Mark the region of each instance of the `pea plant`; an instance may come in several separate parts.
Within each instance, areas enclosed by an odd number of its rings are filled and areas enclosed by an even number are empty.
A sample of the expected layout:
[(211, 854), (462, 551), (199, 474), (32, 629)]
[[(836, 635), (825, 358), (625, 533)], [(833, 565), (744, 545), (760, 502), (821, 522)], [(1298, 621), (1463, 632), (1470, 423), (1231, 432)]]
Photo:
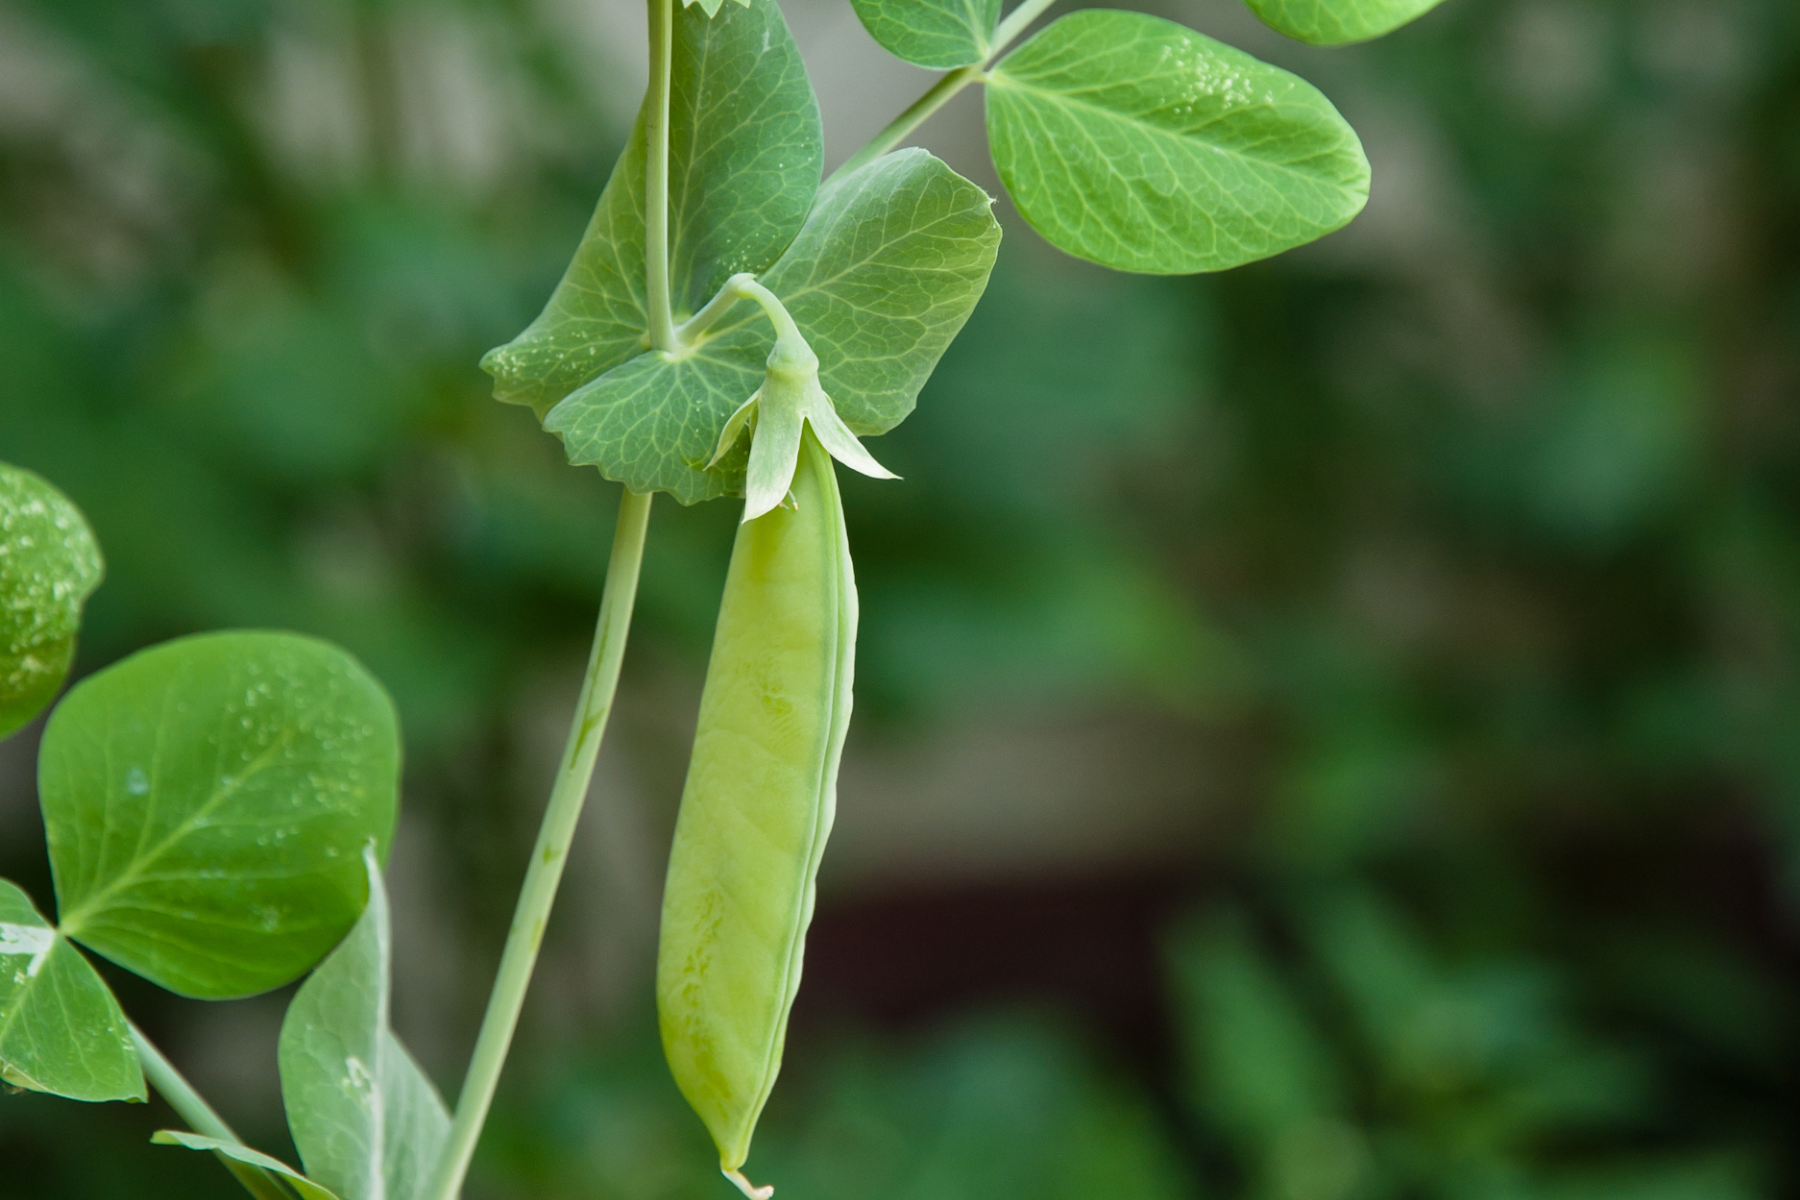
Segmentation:
[[(191, 636), (145, 650), (86, 678), (57, 703), (42, 733), (37, 778), (55, 891), (55, 921), (18, 887), (0, 880), (0, 1074), (8, 1084), (87, 1101), (142, 1101), (153, 1087), (188, 1125), (155, 1140), (214, 1154), (260, 1200), (452, 1200), (460, 1193), (507, 1056), (616, 692), (654, 493), (685, 503), (743, 497), (666, 878), (656, 983), (663, 1044), (674, 1079), (716, 1141), (723, 1174), (749, 1197), (770, 1196), (741, 1172), (781, 1062), (852, 703), (858, 597), (834, 464), (892, 479), (862, 442), (899, 425), (982, 294), (1002, 236), (988, 195), (923, 149), (899, 149), (952, 96), (982, 85), (993, 162), (1019, 213), (1052, 245), (1115, 270), (1171, 274), (1224, 270), (1304, 244), (1349, 223), (1368, 199), (1369, 167), (1356, 135), (1324, 96), (1300, 79), (1166, 19), (1097, 8), (1064, 15), (1022, 41), (1052, 0), (1026, 0), (1002, 19), (1000, 0), (852, 0), (868, 32), (895, 56), (945, 74), (864, 148), (822, 181), (821, 117), (806, 71), (776, 0), (649, 0), (649, 85), (640, 115), (567, 272), (535, 322), (483, 360), (500, 400), (529, 407), (578, 464), (624, 486), (588, 670), (480, 1032), (453, 1111), (390, 1030), (390, 930), (381, 869), (395, 826), (401, 754), (396, 712), (379, 683), (341, 649), (295, 634), (253, 631)], [(70, 670), (83, 605), (104, 574), (97, 541), (77, 508), (43, 478), (0, 465), (0, 737), (16, 732), (51, 704)], [(278, 1038), (282, 1096), (304, 1172), (248, 1147), (132, 1022), (79, 946), (186, 998), (221, 1000), (260, 993), (302, 978)], [(1291, 37), (1327, 46), (1382, 36), (1439, 0), (1248, 0), (1263, 20)]]

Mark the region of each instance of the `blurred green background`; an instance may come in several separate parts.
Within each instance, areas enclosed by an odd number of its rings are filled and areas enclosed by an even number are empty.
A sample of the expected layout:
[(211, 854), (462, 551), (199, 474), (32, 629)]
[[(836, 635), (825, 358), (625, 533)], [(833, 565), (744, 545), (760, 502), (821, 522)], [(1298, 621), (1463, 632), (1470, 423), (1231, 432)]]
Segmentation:
[[(1047, 251), (1013, 215), (991, 291), (906, 425), (874, 447), (905, 483), (844, 480), (864, 605), (858, 722), (788, 1064), (750, 1165), (787, 1199), (1728, 1200), (1800, 1196), (1800, 15), (1794, 0), (1456, 0), (1382, 44), (1323, 52), (1281, 43), (1229, 0), (1167, 0), (1156, 9), (1313, 78), (1364, 133), (1377, 178), (1368, 214), (1322, 245), (1222, 277), (1158, 280), (1105, 275)], [(602, 576), (615, 492), (488, 391), (475, 361), (530, 320), (562, 268), (627, 128), (643, 73), (635, 0), (0, 0), (0, 455), (57, 481), (91, 514), (110, 564), (82, 645), (85, 671), (163, 637), (223, 626), (287, 626), (340, 640), (389, 683), (405, 715), (408, 812), (394, 860), (402, 1033), (453, 1093), (573, 697)], [(659, 1062), (648, 995), (657, 889), (735, 511), (659, 500), (621, 709), (471, 1200), (680, 1200), (731, 1195)], [(228, 1197), (233, 1185), (209, 1160), (144, 1144), (168, 1112), (0, 1095), (0, 1197)], [(272, 1064), (283, 995), (215, 1007), (173, 1001), (114, 973), (128, 1006), (253, 1140), (285, 1156)], [(787, 0), (841, 160), (923, 85), (924, 75), (883, 59), (841, 0)], [(0, 871), (49, 899), (27, 735), (0, 748)], [(922, 140), (996, 193), (971, 98), (927, 126)]]

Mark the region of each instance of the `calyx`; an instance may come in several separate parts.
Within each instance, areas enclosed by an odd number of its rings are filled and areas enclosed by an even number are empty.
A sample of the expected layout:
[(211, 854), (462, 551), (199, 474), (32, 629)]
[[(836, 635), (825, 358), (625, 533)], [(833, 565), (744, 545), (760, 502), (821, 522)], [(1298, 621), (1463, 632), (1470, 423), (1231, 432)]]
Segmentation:
[(754, 520), (778, 507), (788, 496), (796, 469), (804, 427), (810, 426), (819, 443), (833, 458), (864, 475), (884, 479), (899, 478), (876, 461), (838, 415), (833, 403), (819, 382), (819, 360), (778, 298), (748, 274), (735, 276), (726, 284), (726, 291), (758, 303), (776, 329), (776, 340), (766, 362), (765, 380), (760, 388), (731, 415), (723, 429), (709, 467), (716, 465), (748, 429), (752, 440), (746, 475), (744, 521)]

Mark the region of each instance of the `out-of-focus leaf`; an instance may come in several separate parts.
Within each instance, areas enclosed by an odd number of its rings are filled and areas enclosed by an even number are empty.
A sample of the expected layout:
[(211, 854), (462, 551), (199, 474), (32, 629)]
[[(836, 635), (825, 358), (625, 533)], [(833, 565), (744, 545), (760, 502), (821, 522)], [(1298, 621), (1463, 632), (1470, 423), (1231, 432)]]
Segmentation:
[(36, 716), (54, 698), (72, 664), (83, 604), (102, 579), (103, 565), (99, 548), (83, 514), (66, 496), (35, 473), (0, 462), (0, 739), (8, 736)]
[(37, 913), (26, 894), (14, 884), (0, 879), (0, 1079), (10, 1085), (86, 1101), (145, 1100), (145, 1083), (126, 1019), (109, 988), (83, 956)]
[(1194, 924), (1183, 929), (1171, 945), (1170, 958), (1190, 1058), (1189, 1083), (1198, 1101), (1225, 1124), (1264, 1139), (1276, 1139), (1289, 1129), (1337, 1115), (1344, 1103), (1344, 1081), (1333, 1053), (1290, 990), (1238, 921), (1222, 921), (1209, 925)]
[(40, 793), (64, 932), (131, 970), (183, 995), (217, 999), (248, 995), (282, 985), (314, 965), (353, 925), (367, 898), (361, 850), (372, 842), (385, 851), (395, 822), (400, 751), (396, 716), (383, 688), (352, 657), (326, 643), (288, 633), (209, 634), (178, 640), (139, 653), (81, 682), (55, 711), (44, 736), (39, 765)]
[(344, 942), (323, 962), (297, 994), (282, 1025), (279, 1056), (284, 1105), (294, 1140), (308, 1173), (346, 1200), (413, 1200), (426, 1190), (450, 1128), (450, 1116), (438, 1092), (391, 1030), (391, 937), (389, 908), (379, 866), (372, 849), (365, 854), (370, 899), (363, 915)]
[(1326, 98), (1303, 80), (1172, 22), (1143, 14), (1096, 9), (1064, 16), (1008, 55), (990, 73), (987, 90), (988, 129), (995, 166), (1023, 215), (1046, 240), (1069, 253), (1116, 269), (1164, 274), (1225, 270), (1300, 246), (1348, 224), (1368, 201), (1369, 166), (1356, 135)]

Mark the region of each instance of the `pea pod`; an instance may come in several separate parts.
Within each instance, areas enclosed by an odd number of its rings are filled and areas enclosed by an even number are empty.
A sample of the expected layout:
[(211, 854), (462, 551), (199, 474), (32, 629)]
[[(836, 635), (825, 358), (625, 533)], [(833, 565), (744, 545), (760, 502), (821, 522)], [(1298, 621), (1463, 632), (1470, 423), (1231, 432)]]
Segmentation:
[(810, 427), (802, 429), (790, 501), (740, 525), (732, 554), (665, 886), (657, 978), (660, 1025), (666, 1056), (681, 1090), (715, 1138), (725, 1174), (751, 1197), (766, 1197), (772, 1189), (752, 1188), (739, 1171), (779, 1069), (787, 1020), (799, 984), (805, 932), (812, 916), (817, 868), (834, 815), (838, 766), (850, 714), (857, 601), (840, 497), (830, 457)]

